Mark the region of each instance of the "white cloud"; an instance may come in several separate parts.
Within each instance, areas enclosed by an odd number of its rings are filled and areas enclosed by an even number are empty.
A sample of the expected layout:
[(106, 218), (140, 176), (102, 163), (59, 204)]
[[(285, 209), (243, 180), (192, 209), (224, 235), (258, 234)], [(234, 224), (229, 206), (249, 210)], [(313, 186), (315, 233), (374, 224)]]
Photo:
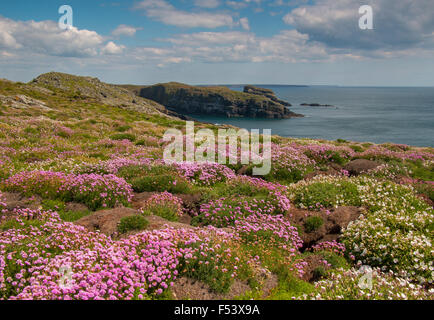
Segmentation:
[(5, 51), (8, 57), (20, 57), (33, 55), (86, 58), (93, 57), (103, 54), (118, 54), (122, 52), (123, 47), (117, 45), (113, 42), (106, 43), (106, 39), (94, 31), (87, 30), (74, 27), (64, 30), (60, 29), (55, 21), (16, 21), (11, 19), (0, 17), (0, 50), (5, 49), (2, 55), (5, 56)]
[(281, 62), (286, 63), (312, 61), (324, 61), (338, 57), (333, 53), (329, 54), (324, 45), (316, 43), (309, 42), (309, 37), (294, 30), (284, 30), (274, 36), (270, 37), (258, 37), (254, 34), (250, 32), (230, 31), (232, 32), (202, 32), (187, 34), (181, 34), (171, 38), (160, 40), (171, 44), (173, 46), (161, 48), (144, 48), (135, 50), (134, 54), (138, 60), (142, 60), (155, 61), (163, 67), (171, 63), (192, 62), (218, 63), (223, 62)]
[(249, 29), (250, 31), (250, 27), (248, 18), (241, 18), (240, 21), (240, 23), (243, 29), (248, 31)]
[(121, 23), (114, 31), (113, 29), (112, 35), (117, 37), (120, 36), (127, 36), (131, 37), (135, 35), (138, 30), (141, 30), (141, 28), (137, 28), (130, 26), (122, 24)]
[(101, 52), (104, 54), (114, 55), (117, 54), (121, 54), (125, 48), (125, 46), (121, 45), (116, 45), (114, 42), (110, 41), (102, 48)]
[(200, 7), (207, 8), (215, 8), (221, 5), (219, 0), (195, 0), (195, 5)]
[(0, 20), (0, 47), (7, 48), (17, 49), (21, 47), (21, 45), (17, 43), (16, 39), (12, 36), (11, 31), (6, 28), (7, 21), (4, 21)]
[(135, 9), (144, 11), (148, 17), (159, 21), (165, 24), (179, 27), (196, 28), (200, 27), (207, 28), (216, 28), (226, 26), (231, 27), (235, 25), (232, 16), (228, 14), (222, 13), (194, 12), (190, 12), (178, 10), (173, 6), (164, 0), (144, 0), (135, 5)]

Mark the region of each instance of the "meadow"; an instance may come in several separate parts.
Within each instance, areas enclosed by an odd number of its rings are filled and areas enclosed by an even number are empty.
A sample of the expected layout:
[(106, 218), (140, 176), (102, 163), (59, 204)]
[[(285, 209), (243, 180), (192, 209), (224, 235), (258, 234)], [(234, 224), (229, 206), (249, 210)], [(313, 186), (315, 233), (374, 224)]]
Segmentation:
[[(44, 102), (45, 108), (32, 104), (20, 108), (4, 102), (0, 106), (0, 299), (142, 300), (200, 298), (194, 284), (201, 283), (206, 287), (206, 297), (213, 299), (432, 299), (434, 270), (432, 249), (434, 218), (434, 149), (395, 144), (380, 144), (353, 142), (341, 139), (333, 141), (272, 137), (272, 171), (266, 176), (252, 176), (252, 165), (232, 164), (165, 163), (162, 158), (165, 145), (162, 138), (168, 127), (183, 130), (186, 122), (158, 112), (153, 113), (105, 104), (67, 88), (42, 87), (0, 80), (0, 95), (13, 98), (22, 95)], [(196, 123), (196, 127), (217, 130), (215, 125)], [(103, 223), (112, 223), (114, 231), (106, 232)], [(370, 285), (361, 285), (368, 275)], [(103, 222), (95, 218), (106, 216)]]

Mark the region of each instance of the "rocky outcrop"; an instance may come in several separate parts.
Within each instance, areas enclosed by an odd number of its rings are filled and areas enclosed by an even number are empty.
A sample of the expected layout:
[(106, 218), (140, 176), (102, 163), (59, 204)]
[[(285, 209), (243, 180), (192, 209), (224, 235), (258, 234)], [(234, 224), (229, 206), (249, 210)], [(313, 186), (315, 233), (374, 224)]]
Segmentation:
[(277, 98), (274, 92), (270, 89), (261, 88), (250, 85), (246, 85), (248, 86), (245, 86), (243, 92), (251, 94), (259, 95), (260, 96), (264, 96), (277, 103), (281, 104), (285, 106), (291, 106), (291, 104), (287, 102)]
[(160, 104), (175, 112), (186, 115), (214, 115), (228, 117), (242, 117), (259, 118), (280, 119), (303, 116), (290, 111), (287, 107), (287, 103), (283, 104), (270, 97), (275, 95), (267, 91), (266, 95), (260, 94), (258, 90), (253, 93), (249, 93), (234, 91), (226, 87), (200, 87), (171, 82), (171, 83), (153, 85), (153, 86), (142, 87), (138, 92), (141, 97), (155, 101)]
[(51, 109), (43, 102), (39, 100), (23, 95), (8, 96), (0, 95), (0, 104), (2, 104), (17, 109), (37, 108), (42, 110), (45, 111), (50, 111)]
[[(326, 210), (318, 211), (311, 211), (295, 208), (291, 208), (288, 212), (287, 216), (289, 221), (294, 225), (300, 226), (301, 230), (300, 236), (303, 241), (303, 246), (302, 251), (307, 249), (320, 242), (337, 240), (340, 238), (342, 230), (348, 226), (350, 222), (357, 220), (363, 213), (364, 209), (350, 206), (345, 206), (331, 209), (327, 212)], [(323, 224), (317, 229), (313, 231), (306, 230), (305, 224), (307, 219), (313, 216), (321, 217)]]

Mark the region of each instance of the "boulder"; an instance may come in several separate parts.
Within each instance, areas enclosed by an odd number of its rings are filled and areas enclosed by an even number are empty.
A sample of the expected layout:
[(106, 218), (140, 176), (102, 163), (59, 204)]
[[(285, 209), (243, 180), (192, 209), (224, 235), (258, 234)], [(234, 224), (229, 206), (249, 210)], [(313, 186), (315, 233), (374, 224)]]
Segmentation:
[(123, 207), (113, 209), (100, 211), (99, 211), (91, 215), (82, 218), (76, 221), (75, 224), (80, 225), (84, 227), (90, 231), (99, 231), (109, 236), (114, 236), (117, 232), (117, 227), (121, 219), (125, 217), (132, 216), (138, 214), (138, 211), (134, 209)]
[(41, 207), (41, 202), (42, 198), (36, 195), (31, 197), (27, 197), (20, 194), (21, 193), (2, 192), (2, 195), (3, 201), (6, 205), (6, 210), (8, 211), (12, 211), (15, 209), (22, 209), (27, 208), (35, 210)]
[(369, 160), (365, 159), (357, 159), (348, 163), (344, 168), (346, 170), (352, 175), (356, 176), (359, 175), (364, 172), (377, 168), (380, 164), (374, 161)]
[(133, 198), (132, 200), (132, 204), (133, 208), (137, 209), (141, 209), (145, 204), (147, 200), (153, 196), (153, 195), (157, 193), (154, 192), (144, 192), (140, 193), (135, 193)]

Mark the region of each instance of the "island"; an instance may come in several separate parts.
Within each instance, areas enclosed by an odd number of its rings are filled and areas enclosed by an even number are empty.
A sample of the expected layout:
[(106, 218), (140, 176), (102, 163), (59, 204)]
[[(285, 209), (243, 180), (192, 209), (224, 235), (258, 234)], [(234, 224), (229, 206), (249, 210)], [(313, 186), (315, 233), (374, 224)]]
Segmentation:
[(333, 105), (326, 104), (312, 103), (303, 103), (299, 105), (303, 106), (318, 107), (336, 107)]

